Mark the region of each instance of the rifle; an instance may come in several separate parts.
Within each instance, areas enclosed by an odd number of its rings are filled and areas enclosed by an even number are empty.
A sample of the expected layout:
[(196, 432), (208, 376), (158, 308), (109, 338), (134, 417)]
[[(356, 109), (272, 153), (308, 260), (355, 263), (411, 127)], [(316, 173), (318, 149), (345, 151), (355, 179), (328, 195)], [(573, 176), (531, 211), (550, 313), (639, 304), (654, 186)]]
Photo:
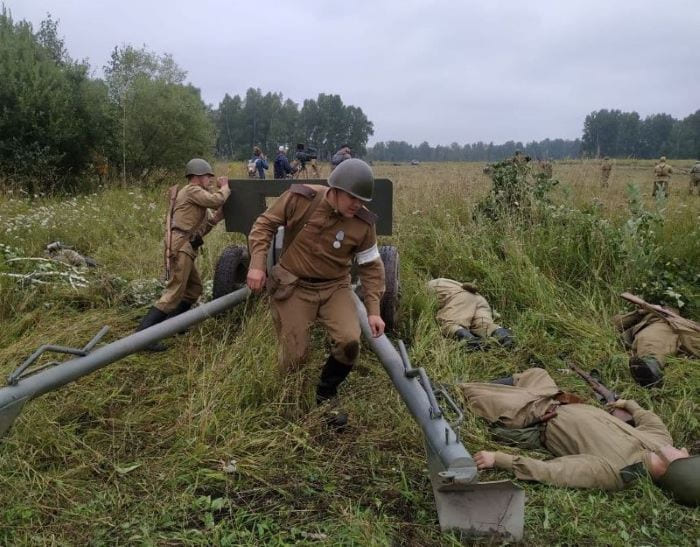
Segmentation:
[(671, 310), (658, 305), (648, 303), (642, 299), (628, 292), (624, 292), (620, 296), (624, 299), (647, 311), (651, 312), (665, 320), (673, 319), (676, 324), (692, 331), (699, 332), (700, 334), (700, 324), (682, 317)]
[[(567, 366), (575, 372), (587, 382), (591, 386), (595, 393), (598, 400), (605, 403), (614, 403), (619, 397), (616, 393), (609, 389), (600, 382), (573, 363), (567, 362)], [(624, 409), (613, 408), (609, 413), (630, 425), (634, 425), (634, 421), (632, 415)]]
[(166, 282), (170, 279), (171, 269), (170, 259), (172, 236), (172, 219), (176, 200), (178, 192), (178, 185), (173, 185), (168, 190), (168, 209), (166, 214), (165, 225), (164, 267), (165, 273), (164, 277)]

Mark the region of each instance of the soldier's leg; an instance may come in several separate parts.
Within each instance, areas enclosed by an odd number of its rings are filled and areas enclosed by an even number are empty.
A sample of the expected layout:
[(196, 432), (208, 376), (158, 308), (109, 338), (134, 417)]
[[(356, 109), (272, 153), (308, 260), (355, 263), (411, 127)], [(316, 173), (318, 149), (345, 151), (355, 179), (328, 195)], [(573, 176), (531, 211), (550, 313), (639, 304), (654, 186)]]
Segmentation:
[(348, 284), (324, 290), (324, 297), (319, 309), (319, 319), (326, 328), (332, 344), (331, 354), (323, 368), (317, 389), (317, 400), (321, 402), (336, 395), (338, 386), (342, 383), (350, 372), (357, 359), (360, 349), (360, 339), (361, 331), (354, 301), (352, 297), (352, 290)]
[(272, 316), (278, 339), (278, 362), (280, 373), (285, 375), (298, 369), (307, 359), (309, 344), (309, 329), (317, 317), (319, 297), (311, 290), (300, 287), (295, 287), (290, 296), (284, 300), (280, 300), (270, 297)]
[(517, 373), (513, 375), (514, 382), (514, 386), (526, 388), (530, 391), (537, 391), (542, 390), (548, 393), (552, 390), (557, 390), (558, 388), (553, 380), (546, 370), (539, 368), (530, 368), (521, 373)]
[(474, 333), (481, 337), (491, 336), (501, 345), (509, 349), (515, 346), (515, 341), (513, 334), (510, 330), (499, 325), (494, 322), (491, 308), (484, 296), (478, 295), (475, 312), (471, 323), (470, 330)]
[(663, 368), (666, 356), (676, 354), (680, 345), (679, 337), (665, 321), (659, 320), (648, 325), (636, 333), (632, 347), (633, 354), (629, 362), (630, 372), (637, 383), (646, 387), (659, 384), (663, 377)]
[(182, 299), (185, 293), (190, 275), (195, 261), (187, 253), (179, 252), (173, 258), (171, 266), (171, 275), (168, 281), (165, 289), (159, 300), (156, 302), (155, 306), (166, 315), (174, 311), (178, 304)]

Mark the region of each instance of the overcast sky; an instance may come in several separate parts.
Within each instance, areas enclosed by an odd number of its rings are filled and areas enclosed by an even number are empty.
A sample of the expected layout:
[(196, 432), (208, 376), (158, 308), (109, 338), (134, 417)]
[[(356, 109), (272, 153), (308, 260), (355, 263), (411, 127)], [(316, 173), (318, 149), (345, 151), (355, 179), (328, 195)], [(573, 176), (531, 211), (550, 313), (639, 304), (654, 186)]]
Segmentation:
[(580, 137), (585, 114), (604, 107), (638, 111), (642, 116), (662, 111), (682, 118), (700, 108), (700, 0), (548, 0), (544, 1), (454, 0), (445, 1), (389, 0), (320, 1), (144, 0), (4, 0), (15, 20), (27, 19), (37, 27), (49, 11), (58, 24), (72, 58), (87, 58), (98, 76), (115, 45), (130, 44), (172, 54), (206, 101), (216, 107), (225, 94), (243, 94), (250, 87), (279, 92), (299, 103), (320, 93), (338, 93), (346, 104), (360, 106), (375, 125), (372, 141), (394, 139), (439, 144), (517, 140)]

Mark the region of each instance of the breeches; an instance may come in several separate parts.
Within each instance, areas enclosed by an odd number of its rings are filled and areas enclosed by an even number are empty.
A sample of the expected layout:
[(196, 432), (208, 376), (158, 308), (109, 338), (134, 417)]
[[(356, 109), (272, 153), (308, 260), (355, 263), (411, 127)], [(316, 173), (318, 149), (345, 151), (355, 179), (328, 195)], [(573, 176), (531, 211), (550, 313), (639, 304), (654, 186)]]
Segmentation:
[(171, 264), (171, 274), (166, 286), (165, 290), (155, 306), (165, 313), (170, 313), (176, 308), (180, 301), (184, 300), (193, 303), (197, 301), (203, 290), (201, 279), (194, 263), (194, 259), (186, 253), (182, 252), (178, 252), (172, 259)]
[(310, 327), (318, 320), (326, 329), (331, 342), (331, 355), (341, 363), (352, 366), (358, 357), (360, 348), (360, 327), (350, 285), (347, 281), (313, 284), (299, 281), (288, 298), (279, 301), (271, 297), (271, 311), (278, 338), (279, 350), (279, 366), (282, 373), (292, 372), (305, 362), (308, 356), (310, 337)]
[(649, 355), (654, 356), (662, 366), (666, 356), (676, 354), (680, 345), (679, 337), (665, 321), (656, 321), (646, 326), (640, 331), (636, 333), (632, 346), (634, 354), (641, 357)]

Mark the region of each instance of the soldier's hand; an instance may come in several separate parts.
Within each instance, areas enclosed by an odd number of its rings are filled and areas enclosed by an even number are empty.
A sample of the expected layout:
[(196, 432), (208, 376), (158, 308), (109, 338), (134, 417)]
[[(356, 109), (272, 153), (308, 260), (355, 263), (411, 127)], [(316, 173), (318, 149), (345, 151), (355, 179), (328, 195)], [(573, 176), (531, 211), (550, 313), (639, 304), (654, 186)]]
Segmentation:
[(264, 288), (266, 280), (266, 273), (264, 270), (254, 269), (249, 269), (247, 276), (247, 284), (250, 290), (256, 293), (261, 291)]
[(379, 315), (368, 315), (368, 321), (373, 337), (378, 337), (384, 334), (385, 327), (385, 323)]
[(619, 399), (615, 401), (606, 405), (607, 407), (612, 408), (621, 409), (625, 409), (627, 405), (628, 401), (628, 400), (623, 399)]
[(487, 451), (480, 451), (475, 454), (474, 459), (478, 470), (490, 469), (495, 466), (495, 452)]
[(228, 185), (228, 179), (226, 176), (222, 176), (217, 178), (217, 183), (219, 188), (223, 188), (224, 186)]

